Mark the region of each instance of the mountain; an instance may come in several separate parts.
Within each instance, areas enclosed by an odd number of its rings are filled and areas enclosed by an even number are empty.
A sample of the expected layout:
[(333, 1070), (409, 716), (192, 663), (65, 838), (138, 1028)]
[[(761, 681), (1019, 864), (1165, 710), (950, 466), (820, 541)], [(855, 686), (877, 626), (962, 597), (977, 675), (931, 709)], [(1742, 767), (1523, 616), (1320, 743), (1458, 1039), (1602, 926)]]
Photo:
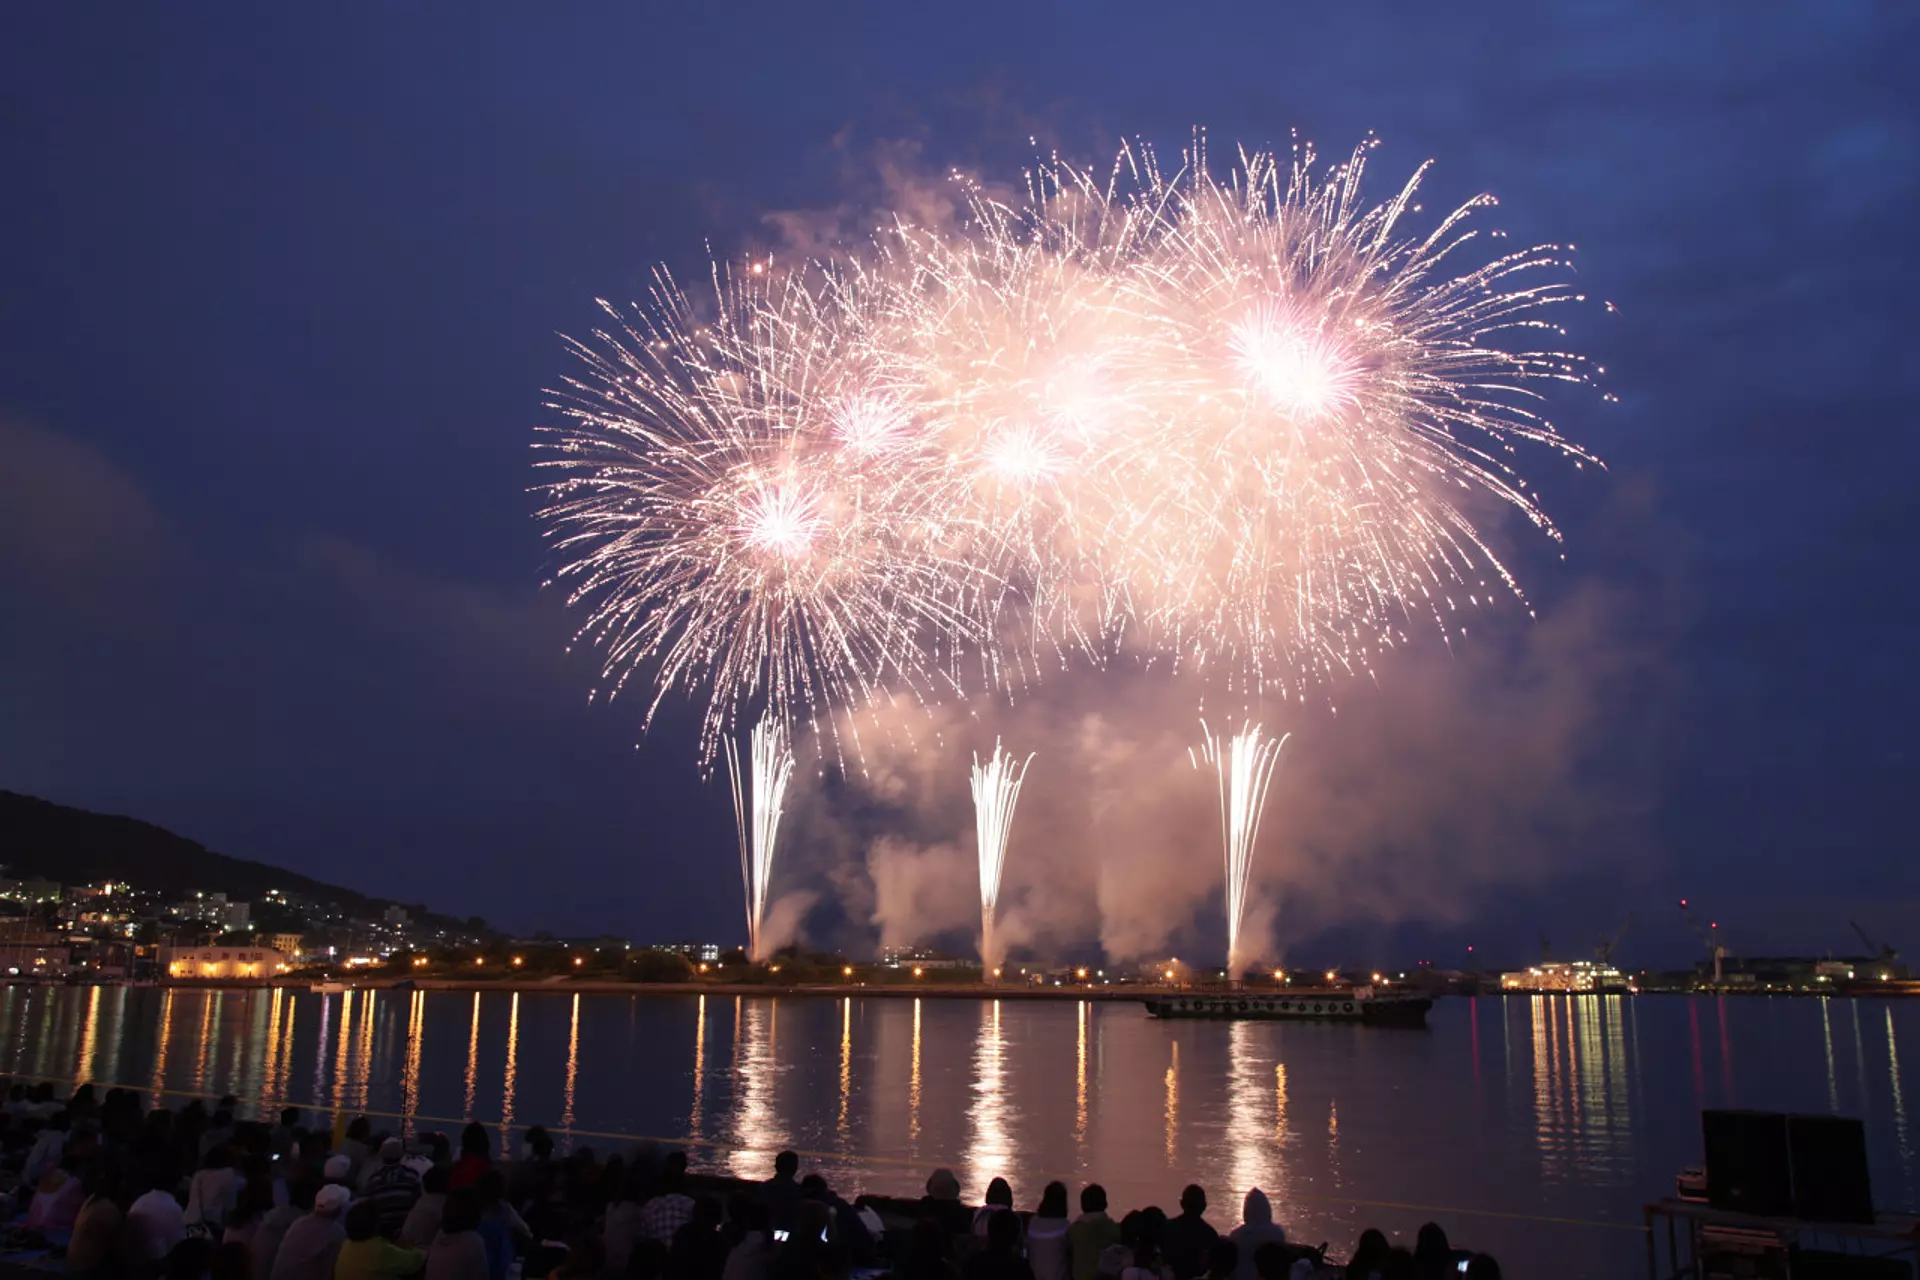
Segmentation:
[(138, 888), (183, 895), (196, 890), (223, 891), (236, 901), (255, 901), (274, 889), (328, 903), (357, 916), (377, 917), (389, 902), (268, 865), (217, 853), (190, 839), (136, 818), (91, 812), (0, 789), (0, 863), (14, 879), (42, 878), (70, 885), (111, 880), (129, 882)]

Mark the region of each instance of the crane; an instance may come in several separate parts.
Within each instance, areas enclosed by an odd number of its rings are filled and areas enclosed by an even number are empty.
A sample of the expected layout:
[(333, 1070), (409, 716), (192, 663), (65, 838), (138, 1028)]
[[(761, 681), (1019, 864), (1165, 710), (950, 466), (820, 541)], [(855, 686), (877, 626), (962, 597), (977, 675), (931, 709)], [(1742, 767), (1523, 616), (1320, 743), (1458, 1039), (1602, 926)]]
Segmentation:
[(1631, 911), (1611, 935), (1605, 934), (1600, 935), (1595, 951), (1596, 960), (1603, 965), (1611, 963), (1612, 956), (1618, 944), (1628, 931), (1633, 921), (1633, 916)]
[(1877, 963), (1890, 964), (1898, 960), (1899, 952), (1889, 944), (1876, 942), (1857, 922), (1849, 921), (1855, 932), (1861, 939)]
[(1724, 980), (1723, 961), (1731, 953), (1719, 942), (1717, 922), (1710, 922), (1703, 927), (1691, 909), (1687, 899), (1681, 899), (1679, 904), (1686, 922), (1707, 947), (1712, 959), (1714, 984), (1718, 985)]

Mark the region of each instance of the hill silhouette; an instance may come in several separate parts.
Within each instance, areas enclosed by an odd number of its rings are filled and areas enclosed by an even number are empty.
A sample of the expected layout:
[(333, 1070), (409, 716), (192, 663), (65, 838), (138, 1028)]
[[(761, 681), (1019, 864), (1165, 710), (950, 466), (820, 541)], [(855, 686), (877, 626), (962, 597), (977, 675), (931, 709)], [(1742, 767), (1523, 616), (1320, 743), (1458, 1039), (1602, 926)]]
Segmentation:
[[(198, 890), (226, 892), (234, 900), (259, 900), (269, 889), (303, 896), (358, 916), (375, 916), (392, 903), (273, 866), (218, 853), (184, 836), (133, 817), (96, 813), (0, 789), (0, 862), (14, 879), (42, 878), (68, 885), (123, 880), (139, 888), (183, 895)], [(461, 922), (434, 915), (433, 922), (458, 928)], [(427, 915), (419, 907), (400, 903), (419, 916)]]

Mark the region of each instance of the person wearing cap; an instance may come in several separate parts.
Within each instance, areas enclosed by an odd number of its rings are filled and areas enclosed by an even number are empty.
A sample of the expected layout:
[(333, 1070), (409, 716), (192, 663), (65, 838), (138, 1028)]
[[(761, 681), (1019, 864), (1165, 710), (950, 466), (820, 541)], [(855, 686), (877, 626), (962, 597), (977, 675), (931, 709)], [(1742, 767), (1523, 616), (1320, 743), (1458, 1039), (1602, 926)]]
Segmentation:
[(363, 1198), (374, 1207), (381, 1235), (391, 1238), (398, 1234), (414, 1204), (420, 1199), (423, 1189), (421, 1177), (404, 1162), (404, 1145), (400, 1139), (389, 1137), (381, 1144), (378, 1161), (366, 1179), (362, 1190)]
[(316, 1193), (312, 1212), (291, 1225), (282, 1239), (269, 1280), (333, 1280), (336, 1261), (347, 1236), (342, 1219), (351, 1199), (349, 1189), (336, 1183), (329, 1183)]
[(322, 1167), (322, 1175), (325, 1182), (345, 1186), (349, 1183), (352, 1171), (352, 1159), (344, 1153), (335, 1153), (327, 1157)]

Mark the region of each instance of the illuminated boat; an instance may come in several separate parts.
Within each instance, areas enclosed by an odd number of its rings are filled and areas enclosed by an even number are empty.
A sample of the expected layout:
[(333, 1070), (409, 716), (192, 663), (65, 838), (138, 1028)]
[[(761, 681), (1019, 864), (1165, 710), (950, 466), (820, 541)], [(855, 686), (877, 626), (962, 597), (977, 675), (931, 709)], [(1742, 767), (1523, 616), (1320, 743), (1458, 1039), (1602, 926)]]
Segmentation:
[(1415, 992), (1379, 991), (1369, 985), (1346, 988), (1304, 988), (1164, 994), (1144, 1000), (1150, 1015), (1159, 1018), (1187, 1018), (1344, 1021), (1369, 1025), (1424, 1026), (1432, 998)]

